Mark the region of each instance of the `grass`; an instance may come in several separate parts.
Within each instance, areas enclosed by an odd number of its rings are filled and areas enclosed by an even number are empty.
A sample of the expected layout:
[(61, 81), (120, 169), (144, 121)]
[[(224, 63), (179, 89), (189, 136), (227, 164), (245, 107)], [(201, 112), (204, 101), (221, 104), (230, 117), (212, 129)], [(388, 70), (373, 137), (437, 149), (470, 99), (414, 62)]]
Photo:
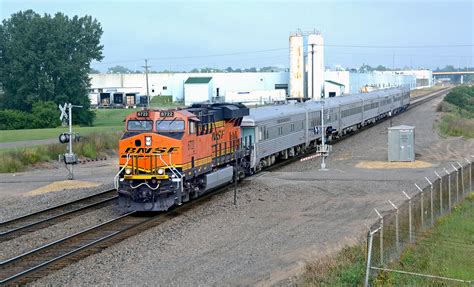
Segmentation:
[(413, 97), (421, 96), (426, 94), (432, 92), (446, 88), (445, 86), (432, 86), (430, 87), (429, 87), (413, 90), (410, 92), (410, 96)]
[[(465, 280), (474, 280), (474, 252), (473, 248), (474, 240), (474, 193), (471, 193), (463, 202), (455, 207), (451, 214), (439, 219), (433, 229), (425, 233), (423, 238), (415, 244), (410, 246), (403, 251), (399, 262), (393, 264), (390, 268), (401, 270)], [(456, 285), (449, 281), (430, 279), (393, 273), (385, 273), (381, 272), (374, 282), (376, 286), (437, 286)]]
[[(40, 140), (47, 139), (58, 138), (60, 133), (68, 131), (68, 127), (60, 127), (58, 128), (36, 129), (10, 130), (4, 130), (0, 131), (0, 143), (5, 142), (25, 141), (32, 140)], [(93, 133), (114, 132), (123, 130), (123, 126), (121, 125), (119, 126), (110, 126), (88, 127), (73, 127), (73, 132), (79, 132), (80, 135), (83, 136), (89, 135)]]
[(454, 136), (461, 136), (465, 138), (474, 138), (474, 115), (466, 110), (460, 109), (444, 101), (443, 101), (438, 105), (437, 110), (439, 112), (444, 112), (438, 125), (439, 132), (443, 137)]
[[(474, 193), (471, 193), (462, 203), (454, 207), (452, 213), (437, 220), (434, 228), (426, 232), (418, 242), (405, 248), (400, 257), (400, 261), (392, 264), (389, 268), (466, 280), (474, 280), (474, 252), (473, 248), (474, 238)], [(301, 285), (306, 286), (362, 286), (364, 282), (366, 263), (366, 247), (365, 242), (350, 247), (346, 247), (335, 256), (325, 258), (306, 264), (306, 269), (301, 279)], [(386, 272), (382, 272), (375, 278), (371, 278), (372, 286), (440, 286), (453, 285), (452, 282), (429, 279)]]
[(357, 245), (343, 248), (335, 257), (329, 257), (307, 264), (302, 283), (303, 286), (355, 286), (360, 285), (364, 282), (365, 274), (365, 266), (366, 262), (365, 255), (366, 252), (364, 244), (359, 244)]
[[(66, 144), (53, 144), (30, 147), (12, 149), (0, 153), (0, 173), (6, 173), (17, 172), (26, 170), (28, 166), (51, 160), (57, 160), (59, 154), (66, 152)], [(74, 152), (81, 158), (95, 158), (115, 152), (118, 146), (118, 141), (121, 134), (120, 132), (109, 132), (107, 133), (92, 133), (85, 137), (79, 142), (74, 143)]]

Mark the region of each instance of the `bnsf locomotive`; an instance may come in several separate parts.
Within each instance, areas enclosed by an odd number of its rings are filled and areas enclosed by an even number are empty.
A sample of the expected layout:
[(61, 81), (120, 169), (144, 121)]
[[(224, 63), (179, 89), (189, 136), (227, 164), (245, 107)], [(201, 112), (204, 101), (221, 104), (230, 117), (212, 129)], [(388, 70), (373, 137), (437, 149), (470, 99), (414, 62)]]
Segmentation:
[(285, 159), (298, 155), (319, 144), (323, 131), (328, 142), (403, 111), (407, 108), (410, 102), (409, 90), (393, 88), (369, 93), (326, 99), (324, 105), (324, 130), (321, 129), (321, 103), (317, 101), (268, 106), (249, 109), (242, 104), (198, 104), (185, 109), (169, 110), (145, 110), (136, 112), (126, 117), (126, 131), (121, 138), (119, 147), (120, 161), (120, 171), (116, 179), (120, 207), (126, 211), (162, 211), (196, 197), (209, 190), (256, 172), (275, 163), (279, 159)]
[[(249, 109), (240, 104), (214, 104), (210, 105), (195, 105), (187, 109), (175, 110), (148, 110), (138, 111), (126, 117), (126, 131), (121, 138), (119, 146), (121, 170), (119, 184), (119, 205), (127, 210), (142, 210), (158, 211), (165, 210), (176, 204), (180, 204), (198, 196), (204, 192), (232, 181), (237, 176), (241, 177), (248, 164), (245, 160), (248, 156), (249, 150), (244, 148), (240, 126), (243, 118), (249, 114)], [(252, 140), (249, 136), (247, 145), (250, 146)]]

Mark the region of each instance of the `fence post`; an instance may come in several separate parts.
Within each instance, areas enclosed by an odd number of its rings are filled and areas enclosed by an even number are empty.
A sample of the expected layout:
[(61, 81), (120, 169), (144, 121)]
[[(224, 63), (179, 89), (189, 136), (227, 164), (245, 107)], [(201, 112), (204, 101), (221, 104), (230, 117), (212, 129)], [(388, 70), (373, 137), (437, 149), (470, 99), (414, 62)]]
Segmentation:
[(373, 235), (369, 227), (367, 238), (368, 243), (367, 258), (366, 273), (364, 286), (367, 287), (369, 286), (370, 269), (371, 265), (372, 245), (373, 241)]
[(451, 203), (452, 205), (451, 200), (451, 175), (445, 167), (444, 170), (447, 173), (448, 177), (448, 206), (450, 212), (451, 210)]
[(452, 164), (450, 165), (455, 169), (456, 173), (456, 202), (459, 202), (459, 172), (457, 168)]
[(411, 244), (413, 242), (412, 233), (412, 206), (411, 199), (405, 191), (402, 191), (403, 194), (407, 197), (408, 201), (408, 207), (409, 225), (409, 240)]
[(395, 220), (396, 234), (395, 232), (396, 242), (397, 252), (400, 252), (399, 239), (399, 224), (398, 209), (396, 205), (392, 202), (389, 199), (388, 201), (392, 206), (395, 210)]
[(469, 161), (466, 157), (465, 159), (469, 165), (469, 192), (472, 192), (473, 191), (472, 186), (472, 165), (471, 161)]
[(379, 213), (377, 209), (374, 208), (374, 209), (378, 216), (380, 220), (380, 255), (380, 261), (382, 267), (384, 264), (383, 244), (383, 216)]
[(425, 178), (428, 182), (430, 186), (430, 209), (431, 221), (431, 225), (435, 224), (434, 223), (434, 208), (433, 203), (434, 205), (433, 198), (433, 185), (431, 181), (426, 177)]
[(461, 174), (461, 184), (462, 198), (464, 198), (465, 189), (464, 178), (464, 168), (459, 162), (455, 162), (460, 166)]
[(443, 213), (443, 201), (442, 184), (442, 178), (435, 170), (434, 172), (435, 174), (438, 178), (440, 183), (439, 185), (440, 189), (439, 193), (440, 197), (440, 215), (444, 214)]
[(424, 228), (424, 205), (423, 200), (424, 202), (424, 196), (423, 191), (415, 182), (415, 185), (420, 192), (421, 192), (420, 196), (421, 198), (420, 202), (421, 206), (421, 227)]

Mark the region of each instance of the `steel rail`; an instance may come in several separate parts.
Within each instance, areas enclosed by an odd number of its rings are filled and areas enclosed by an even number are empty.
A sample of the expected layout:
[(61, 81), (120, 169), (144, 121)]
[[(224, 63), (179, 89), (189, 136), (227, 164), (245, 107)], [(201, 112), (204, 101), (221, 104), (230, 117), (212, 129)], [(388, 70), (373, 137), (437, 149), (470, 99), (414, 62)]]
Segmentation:
[(140, 216), (139, 212), (131, 212), (116, 218), (89, 228), (70, 236), (65, 237), (15, 257), (6, 260), (0, 263), (0, 285), (22, 285), (42, 277), (71, 263), (78, 261), (87, 256), (95, 253), (127, 238), (179, 216), (193, 208), (202, 205), (210, 200), (214, 196), (223, 192), (231, 186), (227, 185), (205, 194), (183, 205), (174, 208), (165, 213), (160, 213), (151, 217)]
[(48, 226), (51, 226), (65, 220), (83, 213), (92, 208), (96, 208), (110, 204), (118, 198), (114, 189), (113, 189), (73, 201), (43, 210), (0, 223), (0, 242), (3, 242)]

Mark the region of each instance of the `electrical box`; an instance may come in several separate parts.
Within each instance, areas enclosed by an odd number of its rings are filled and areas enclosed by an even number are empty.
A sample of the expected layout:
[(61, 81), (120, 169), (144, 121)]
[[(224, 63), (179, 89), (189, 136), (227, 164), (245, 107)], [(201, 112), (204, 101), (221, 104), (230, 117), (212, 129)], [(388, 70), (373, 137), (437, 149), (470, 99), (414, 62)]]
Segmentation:
[(401, 125), (397, 126), (388, 128), (388, 161), (393, 162), (393, 161), (404, 162), (411, 162), (415, 161), (415, 149), (414, 151), (415, 143), (415, 127), (411, 126)]
[(68, 153), (64, 154), (64, 160), (66, 164), (76, 164), (78, 162), (77, 155), (73, 153), (71, 154), (72, 153)]

